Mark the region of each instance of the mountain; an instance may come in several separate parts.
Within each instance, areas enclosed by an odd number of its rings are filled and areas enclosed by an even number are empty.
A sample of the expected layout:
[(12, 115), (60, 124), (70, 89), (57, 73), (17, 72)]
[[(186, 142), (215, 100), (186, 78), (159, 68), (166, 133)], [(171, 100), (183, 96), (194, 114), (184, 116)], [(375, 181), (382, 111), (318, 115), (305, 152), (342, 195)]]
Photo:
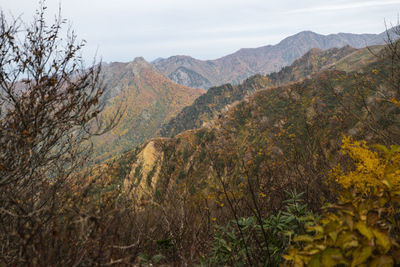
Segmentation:
[(303, 56), (295, 61), (289, 66), (282, 68), (279, 72), (275, 72), (267, 75), (271, 80), (274, 86), (295, 82), (308, 77), (312, 74), (322, 70), (335, 69), (349, 72), (352, 71), (360, 71), (365, 66), (378, 60), (379, 60), (378, 53), (385, 47), (382, 45), (375, 45), (365, 48), (361, 48), (357, 49), (349, 46), (345, 46), (341, 48), (333, 48), (325, 50), (314, 48), (309, 51)]
[[(282, 227), (289, 216), (315, 221), (315, 217), (299, 215), (298, 210), (310, 209), (317, 214), (328, 214), (338, 218), (330, 211), (338, 205), (343, 208), (343, 214), (350, 210), (357, 216), (368, 213), (362, 203), (361, 212), (342, 203), (327, 205), (335, 202), (343, 188), (337, 179), (344, 174), (350, 180), (359, 175), (364, 175), (366, 169), (374, 169), (373, 175), (367, 173), (366, 179), (380, 182), (389, 188), (393, 185), (386, 182), (386, 171), (398, 170), (385, 162), (398, 164), (392, 156), (398, 151), (400, 140), (400, 93), (397, 80), (391, 80), (395, 73), (398, 78), (399, 62), (387, 61), (381, 58), (388, 50), (377, 47), (377, 57), (368, 53), (366, 49), (345, 48), (325, 50), (313, 49), (279, 74), (266, 76), (256, 75), (239, 85), (249, 93), (219, 114), (215, 119), (196, 129), (183, 131), (170, 138), (154, 138), (108, 162), (94, 171), (95, 186), (93, 202), (104, 202), (107, 206), (111, 198), (117, 200), (117, 206), (112, 206), (107, 212), (116, 216), (105, 223), (106, 227), (122, 218), (128, 217), (131, 221), (124, 220), (118, 225), (128, 225), (130, 229), (140, 229), (132, 234), (121, 234), (133, 238), (118, 244), (130, 246), (143, 235), (138, 251), (144, 247), (147, 259), (159, 254), (173, 258), (183, 256), (192, 259), (195, 252), (200, 251), (200, 259), (188, 265), (203, 264), (204, 257), (213, 257), (215, 251), (222, 250), (220, 259), (232, 254), (230, 249), (242, 240), (254, 244), (267, 244), (260, 231), (265, 224), (268, 235), (274, 232), (288, 239), (294, 236), (282, 235)], [(235, 86), (225, 85), (214, 89), (222, 88), (221, 92), (234, 92)], [(234, 265), (235, 260), (227, 264), (211, 263), (204, 266)], [(267, 250), (262, 245), (259, 255), (265, 256)], [(244, 238), (239, 239), (240, 230), (247, 231)], [(247, 265), (265, 265), (267, 259), (263, 258), (260, 264), (242, 264)], [(296, 213), (286, 213), (289, 204)], [(115, 213), (120, 207), (124, 207), (124, 213)], [(338, 70), (339, 66), (351, 70), (355, 71)], [(276, 82), (281, 82), (279, 86), (272, 85)], [(299, 221), (293, 221), (295, 225), (296, 229)], [(260, 221), (260, 228), (255, 221)]]
[(156, 63), (164, 59), (165, 58), (159, 57), (150, 62), (152, 63)]
[(153, 65), (147, 62), (142, 58), (138, 58), (128, 63), (114, 63), (103, 65), (103, 71), (104, 83), (107, 88), (106, 105), (103, 113), (106, 119), (113, 115), (121, 106), (123, 115), (117, 127), (110, 132), (103, 136), (95, 138), (95, 152), (97, 156), (96, 160), (100, 160), (114, 156), (143, 142), (154, 136), (162, 124), (168, 121), (174, 116), (185, 106), (189, 105), (199, 96), (204, 93), (204, 90), (191, 88), (180, 85), (173, 82), (156, 70)]
[(322, 70), (333, 69), (348, 71), (360, 70), (364, 66), (379, 59), (375, 55), (384, 47), (382, 45), (369, 48), (364, 48), (358, 49), (347, 46), (340, 48), (333, 48), (326, 50), (314, 48), (288, 66), (277, 72), (264, 76), (258, 74), (247, 79), (242, 84), (236, 85), (227, 84), (220, 86), (211, 88), (204, 94), (194, 101), (193, 104), (186, 107), (160, 129), (160, 135), (166, 137), (171, 137), (183, 131), (198, 128), (204, 124), (216, 118), (222, 111), (227, 109), (235, 103), (242, 100), (249, 94), (257, 90), (283, 85), (309, 77), (313, 74)]
[(268, 78), (261, 75), (256, 75), (243, 82), (243, 84), (237, 85), (226, 84), (218, 87), (212, 87), (204, 94), (195, 100), (192, 105), (190, 105), (184, 108), (173, 118), (161, 127), (159, 135), (166, 137), (171, 137), (185, 130), (193, 129), (201, 127), (205, 123), (215, 119), (218, 114), (225, 108), (227, 108), (234, 103), (242, 100), (245, 96), (251, 92), (271, 85), (270, 81)]
[(313, 48), (318, 48), (324, 50), (335, 47), (339, 48), (347, 45), (358, 48), (385, 43), (386, 32), (379, 34), (360, 34), (342, 33), (326, 35), (319, 34), (309, 31), (304, 31), (286, 38), (276, 45), (269, 45), (257, 48), (244, 48), (234, 53), (215, 60), (200, 60), (187, 56), (174, 56), (164, 59), (157, 60), (154, 64), (159, 71), (174, 81), (189, 87), (200, 87), (206, 89), (210, 87), (230, 83), (236, 84), (255, 74), (266, 74), (278, 71), (283, 67), (287, 66)]
[[(140, 199), (151, 197), (161, 202), (169, 192), (179, 192), (185, 187), (191, 195), (199, 194), (205, 198), (213, 194), (223, 194), (225, 189), (234, 194), (241, 191), (244, 181), (251, 178), (260, 183), (258, 188), (268, 200), (269, 207), (278, 209), (284, 198), (284, 190), (295, 188), (305, 193), (305, 198), (317, 207), (321, 196), (329, 197), (323, 177), (336, 165), (341, 156), (340, 149), (341, 136), (344, 134), (374, 142), (384, 143), (386, 137), (398, 142), (400, 135), (400, 129), (396, 123), (400, 115), (400, 110), (391, 101), (381, 101), (383, 95), (391, 96), (395, 92), (385, 82), (384, 76), (379, 74), (386, 72), (390, 67), (388, 63), (378, 60), (364, 66), (358, 73), (335, 70), (325, 70), (312, 74), (309, 78), (283, 86), (261, 89), (256, 91), (219, 116), (215, 121), (198, 129), (185, 131), (172, 138), (156, 138), (121, 156), (120, 172), (125, 173), (124, 188)], [(265, 80), (255, 76), (252, 86), (264, 87)]]

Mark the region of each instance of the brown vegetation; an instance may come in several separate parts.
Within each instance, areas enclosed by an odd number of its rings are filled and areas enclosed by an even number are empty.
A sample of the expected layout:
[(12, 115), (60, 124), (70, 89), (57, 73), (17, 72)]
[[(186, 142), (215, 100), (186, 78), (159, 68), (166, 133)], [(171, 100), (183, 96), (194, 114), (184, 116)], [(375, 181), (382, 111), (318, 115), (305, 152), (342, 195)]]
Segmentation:
[[(8, 23), (3, 14), (0, 18), (0, 87), (1, 91), (0, 138), (0, 205), (0, 265), (65, 266), (117, 265), (124, 266), (158, 264), (178, 266), (195, 265), (275, 266), (282, 262), (281, 256), (294, 241), (305, 242), (305, 232), (310, 224), (319, 225), (318, 214), (323, 203), (336, 201), (339, 188), (348, 186), (348, 175), (361, 161), (378, 160), (378, 166), (390, 166), (390, 181), (381, 184), (386, 186), (398, 183), (398, 153), (396, 149), (386, 161), (381, 161), (377, 152), (366, 153), (372, 157), (355, 157), (356, 161), (340, 153), (342, 134), (374, 143), (399, 145), (400, 86), (398, 42), (390, 41), (382, 58), (363, 66), (362, 73), (334, 70), (319, 72), (302, 81), (281, 87), (258, 90), (221, 115), (213, 124), (195, 130), (182, 132), (173, 138), (159, 138), (125, 153), (113, 161), (92, 167), (84, 165), (90, 154), (90, 137), (111, 129), (119, 117), (119, 111), (104, 125), (95, 125), (105, 120), (101, 116), (103, 89), (100, 82), (100, 65), (84, 68), (78, 54), (82, 46), (72, 33), (64, 46), (60, 46), (59, 31), (64, 22), (59, 17), (53, 25), (47, 25), (44, 20), (45, 7), (41, 6), (32, 25), (22, 28), (26, 38), (19, 42), (16, 38), (19, 20)], [(391, 250), (397, 254), (396, 242), (388, 242), (383, 233), (393, 239), (398, 237), (388, 230), (391, 222), (385, 221), (385, 225), (368, 239), (378, 242), (373, 255)], [(337, 181), (330, 180), (330, 170), (339, 164), (343, 170)], [(266, 79), (258, 77), (247, 82), (253, 88), (261, 89)], [(383, 213), (398, 218), (397, 201)], [(299, 248), (287, 257), (308, 252), (301, 242)], [(322, 247), (318, 247), (319, 260), (330, 254)], [(363, 231), (358, 229), (357, 236), (364, 242)], [(311, 257), (302, 257), (301, 261), (309, 262)], [(337, 225), (347, 224), (339, 218)], [(351, 151), (346, 141), (343, 147)], [(374, 199), (374, 207), (381, 208)], [(362, 215), (357, 220), (366, 221)]]

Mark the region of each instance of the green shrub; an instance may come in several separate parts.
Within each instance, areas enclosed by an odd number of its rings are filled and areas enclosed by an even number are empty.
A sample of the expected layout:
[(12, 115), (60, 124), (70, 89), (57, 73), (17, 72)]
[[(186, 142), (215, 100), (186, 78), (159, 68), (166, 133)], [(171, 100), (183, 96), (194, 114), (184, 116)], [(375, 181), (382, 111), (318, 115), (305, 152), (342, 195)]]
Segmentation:
[(305, 224), (315, 220), (313, 215), (308, 209), (301, 198), (303, 193), (292, 192), (287, 192), (288, 198), (285, 202), (285, 207), (283, 211), (262, 220), (263, 224), (258, 224), (259, 220), (255, 217), (240, 218), (238, 221), (233, 220), (222, 226), (218, 224), (216, 227), (213, 246), (211, 252), (205, 257), (201, 258), (201, 266), (237, 266), (260, 265), (277, 266), (281, 261), (282, 255), (290, 245), (295, 236), (305, 233)]

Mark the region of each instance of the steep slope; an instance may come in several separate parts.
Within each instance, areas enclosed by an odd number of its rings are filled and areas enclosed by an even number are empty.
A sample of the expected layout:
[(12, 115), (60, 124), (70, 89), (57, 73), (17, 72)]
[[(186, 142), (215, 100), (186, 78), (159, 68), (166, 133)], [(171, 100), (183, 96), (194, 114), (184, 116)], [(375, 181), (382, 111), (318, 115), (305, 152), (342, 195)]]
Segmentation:
[(332, 48), (327, 50), (323, 50), (318, 48), (314, 48), (309, 51), (303, 56), (301, 58), (297, 59), (289, 66), (282, 68), (279, 72), (275, 72), (267, 75), (272, 81), (275, 86), (281, 85), (300, 80), (308, 77), (312, 74), (320, 71), (329, 67), (333, 65), (338, 61), (347, 56), (352, 54), (358, 50), (355, 48), (349, 46), (345, 46), (341, 48)]
[(354, 71), (359, 71), (363, 69), (367, 65), (371, 64), (377, 60), (377, 56), (381, 55), (384, 47), (384, 45), (374, 45), (363, 49), (359, 49), (353, 53), (350, 54), (340, 59), (331, 65), (328, 65), (324, 68), (333, 68), (349, 72)]
[[(341, 155), (339, 151), (342, 133), (374, 142), (384, 142), (385, 138), (390, 138), (398, 143), (400, 136), (399, 118), (400, 108), (389, 101), (379, 101), (383, 93), (389, 96), (393, 94), (390, 88), (385, 86), (384, 79), (375, 71), (384, 72), (385, 63), (374, 63), (364, 68), (363, 73), (348, 73), (341, 71), (325, 71), (315, 74), (311, 78), (282, 87), (272, 88), (257, 91), (220, 116), (215, 122), (199, 129), (183, 132), (173, 138), (157, 138), (135, 150), (123, 155), (125, 172), (124, 188), (136, 197), (143, 198), (154, 197), (160, 202), (167, 192), (177, 192), (178, 188), (186, 187), (191, 194), (201, 191), (207, 192), (205, 196), (217, 191), (229, 188), (230, 192), (236, 192), (234, 188), (242, 186), (251, 176), (258, 184), (256, 195), (260, 190), (272, 206), (278, 208), (284, 196), (283, 191), (294, 187), (306, 193), (306, 199), (317, 205), (320, 196), (326, 196), (323, 177), (337, 162)], [(130, 159), (128, 164), (125, 159)]]
[(205, 123), (215, 119), (218, 114), (225, 108), (226, 109), (236, 102), (240, 101), (249, 93), (271, 85), (271, 80), (267, 77), (259, 75), (251, 77), (239, 85), (226, 84), (218, 87), (212, 87), (204, 94), (195, 100), (193, 104), (186, 107), (173, 118), (161, 127), (159, 134), (160, 136), (169, 137), (173, 136), (185, 130), (198, 128)]
[(217, 117), (220, 112), (228, 108), (234, 103), (241, 100), (250, 93), (260, 89), (275, 86), (283, 85), (309, 77), (312, 74), (325, 69), (334, 69), (347, 71), (351, 71), (355, 69), (360, 69), (364, 66), (379, 59), (373, 53), (378, 53), (384, 46), (375, 46), (370, 49), (363, 48), (357, 49), (348, 46), (341, 48), (334, 48), (326, 50), (316, 49), (312, 49), (302, 57), (298, 59), (289, 66), (284, 68), (280, 71), (265, 76), (257, 75), (249, 78), (240, 85), (234, 85), (228, 84), (217, 87), (212, 87), (203, 95), (196, 99), (192, 105), (186, 107), (175, 117), (162, 127), (160, 131), (160, 136), (171, 137), (185, 130), (198, 128), (205, 123)]
[(114, 156), (143, 142), (154, 136), (160, 126), (169, 120), (181, 110), (185, 106), (189, 105), (199, 96), (204, 92), (202, 89), (196, 89), (190, 88), (174, 83), (166, 77), (155, 70), (153, 66), (142, 58), (137, 58), (129, 63), (114, 63), (105, 65), (103, 69), (105, 86), (109, 87), (106, 107), (104, 111), (105, 117), (110, 116), (121, 106), (123, 111), (123, 116), (118, 126), (109, 133), (104, 136), (95, 139), (95, 149), (98, 156), (97, 160)]
[(323, 50), (315, 48), (312, 49), (303, 56), (295, 61), (289, 66), (282, 68), (279, 72), (275, 72), (267, 75), (275, 86), (301, 80), (308, 77), (312, 74), (322, 70), (335, 69), (349, 72), (354, 71), (361, 71), (363, 67), (378, 60), (380, 51), (385, 47), (382, 45), (376, 45), (370, 47), (358, 49), (349, 46), (345, 46), (341, 48), (332, 48), (327, 50)]
[[(289, 65), (295, 60), (303, 55), (312, 48), (327, 49), (335, 47), (339, 48), (348, 45), (356, 48), (385, 43), (386, 33), (376, 34), (356, 34), (344, 33), (325, 35), (318, 34), (310, 31), (304, 31), (289, 37), (283, 40), (276, 45), (269, 45), (262, 47), (241, 49), (234, 53), (218, 59), (202, 61), (186, 56), (175, 56), (165, 59), (157, 60), (154, 64), (158, 70), (178, 83), (193, 87), (201, 87), (206, 89), (211, 86), (215, 86), (227, 83), (237, 84), (252, 75), (257, 74), (267, 74), (275, 71), (279, 71), (281, 68)], [(185, 76), (184, 80), (179, 77)]]
[(169, 75), (169, 78), (179, 84), (196, 88), (207, 88), (211, 86), (211, 85), (210, 81), (205, 78), (197, 73), (183, 66), (180, 66), (173, 72)]

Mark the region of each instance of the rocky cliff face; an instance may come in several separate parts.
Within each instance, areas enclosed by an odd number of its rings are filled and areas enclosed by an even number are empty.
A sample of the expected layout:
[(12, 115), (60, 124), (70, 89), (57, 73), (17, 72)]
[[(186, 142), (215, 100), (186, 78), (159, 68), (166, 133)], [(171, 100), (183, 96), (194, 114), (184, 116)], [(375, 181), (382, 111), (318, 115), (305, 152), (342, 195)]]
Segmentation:
[(207, 88), (211, 86), (211, 82), (199, 74), (187, 68), (182, 66), (177, 69), (168, 76), (169, 78), (179, 84), (194, 88)]

